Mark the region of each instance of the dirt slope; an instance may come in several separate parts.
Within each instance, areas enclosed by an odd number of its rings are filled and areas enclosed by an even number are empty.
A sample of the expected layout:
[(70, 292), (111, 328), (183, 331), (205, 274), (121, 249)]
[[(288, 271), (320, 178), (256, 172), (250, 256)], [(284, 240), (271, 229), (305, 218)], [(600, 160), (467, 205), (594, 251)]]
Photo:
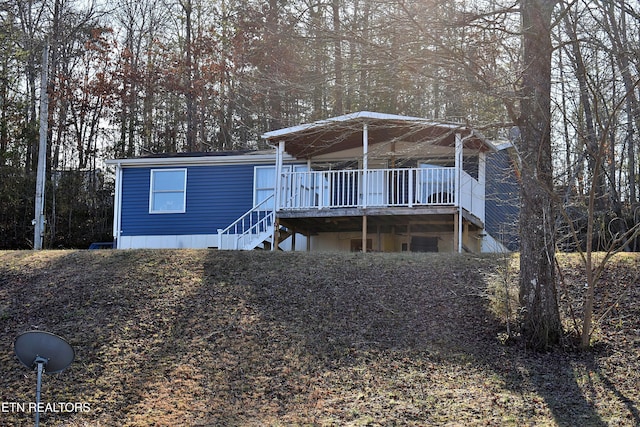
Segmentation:
[[(76, 360), (65, 372), (43, 378), (42, 402), (78, 402), (86, 404), (90, 410), (42, 414), (43, 426), (302, 425), (501, 425), (571, 426), (640, 425), (640, 289), (638, 256), (620, 256), (606, 273), (598, 294), (598, 315), (606, 314), (595, 337), (594, 351), (578, 352), (565, 348), (542, 354), (499, 342), (506, 325), (489, 310), (490, 291), (504, 276), (499, 257), (438, 254), (330, 254), (182, 251), (78, 251), (0, 252), (0, 405), (0, 425), (33, 425), (33, 414), (10, 410), (9, 403), (35, 401), (35, 374), (20, 365), (13, 354), (13, 340), (17, 334), (32, 328), (63, 335), (76, 349)], [(563, 256), (560, 260), (566, 277), (559, 293), (566, 313), (570, 299), (577, 314), (581, 309), (575, 302), (583, 283), (577, 257)], [(573, 321), (566, 315), (568, 330)]]

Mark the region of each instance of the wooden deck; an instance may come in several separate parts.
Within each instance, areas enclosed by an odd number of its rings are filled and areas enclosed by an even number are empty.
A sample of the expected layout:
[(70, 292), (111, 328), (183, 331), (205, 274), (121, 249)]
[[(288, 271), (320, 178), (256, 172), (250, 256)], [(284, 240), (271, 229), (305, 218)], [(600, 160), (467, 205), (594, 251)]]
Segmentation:
[(481, 225), (484, 218), (484, 190), (476, 180), (463, 171), (448, 167), (414, 168), (392, 169), (283, 172), (280, 184), (277, 212), (280, 218), (310, 218), (362, 216), (410, 216), (452, 214), (458, 213), (458, 206), (462, 206)]
[[(349, 208), (313, 209), (288, 211), (284, 210), (277, 213), (280, 224), (301, 233), (313, 235), (324, 232), (331, 232), (358, 231), (362, 230), (362, 218), (367, 216), (367, 226), (370, 232), (382, 231), (387, 232), (393, 229), (400, 231), (409, 227), (415, 231), (450, 231), (455, 223), (455, 216), (459, 213), (459, 209), (453, 206), (421, 206), (410, 208), (406, 207), (372, 208)], [(483, 223), (478, 217), (463, 209), (463, 220), (468, 222), (471, 226), (479, 229), (483, 228)]]

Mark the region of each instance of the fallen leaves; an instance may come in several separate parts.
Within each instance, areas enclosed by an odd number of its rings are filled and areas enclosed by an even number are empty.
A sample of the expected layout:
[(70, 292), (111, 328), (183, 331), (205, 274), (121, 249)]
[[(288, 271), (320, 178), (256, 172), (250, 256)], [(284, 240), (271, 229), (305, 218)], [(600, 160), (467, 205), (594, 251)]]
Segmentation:
[[(447, 254), (330, 254), (193, 251), (65, 251), (0, 253), (0, 388), (2, 401), (33, 401), (35, 378), (12, 358), (12, 340), (19, 332), (36, 327), (67, 337), (76, 350), (76, 360), (68, 370), (43, 381), (43, 400), (54, 401), (61, 398), (90, 402), (92, 410), (86, 414), (46, 415), (46, 425), (389, 425), (568, 425), (571, 420), (583, 420), (585, 424), (638, 425), (640, 398), (638, 390), (639, 353), (638, 286), (631, 278), (640, 258), (625, 259), (605, 272), (598, 308), (602, 314), (614, 301), (616, 305), (600, 323), (600, 347), (582, 354), (559, 350), (548, 354), (529, 353), (517, 345), (502, 346), (496, 338), (505, 328), (488, 308), (487, 278), (495, 274), (499, 260), (492, 256), (462, 256)], [(575, 258), (563, 258), (570, 286), (581, 281)], [(0, 426), (29, 422), (30, 414), (2, 414)], [(627, 299), (615, 301), (619, 291), (626, 291)]]

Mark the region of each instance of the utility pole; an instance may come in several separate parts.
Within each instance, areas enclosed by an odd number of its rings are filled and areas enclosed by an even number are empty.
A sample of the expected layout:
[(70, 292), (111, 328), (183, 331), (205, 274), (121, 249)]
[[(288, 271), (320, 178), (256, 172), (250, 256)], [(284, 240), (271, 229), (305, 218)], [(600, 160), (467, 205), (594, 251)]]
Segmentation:
[(44, 213), (45, 197), (46, 165), (47, 136), (48, 128), (48, 109), (49, 103), (47, 90), (48, 84), (48, 57), (49, 43), (47, 38), (44, 46), (42, 61), (40, 100), (39, 137), (39, 145), (36, 184), (35, 209), (35, 219), (32, 221), (34, 226), (34, 231), (33, 250), (42, 250), (45, 225), (45, 217)]

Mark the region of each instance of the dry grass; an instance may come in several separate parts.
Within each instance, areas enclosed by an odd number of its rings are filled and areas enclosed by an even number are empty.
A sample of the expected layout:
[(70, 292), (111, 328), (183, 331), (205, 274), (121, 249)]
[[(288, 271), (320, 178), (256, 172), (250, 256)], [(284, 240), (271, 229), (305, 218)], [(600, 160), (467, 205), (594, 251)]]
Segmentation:
[[(640, 368), (640, 285), (636, 280), (640, 256), (617, 257), (605, 276), (598, 297), (598, 313), (608, 313), (600, 322), (593, 351), (579, 353), (565, 348), (542, 354), (529, 352), (517, 345), (502, 346), (497, 337), (505, 331), (504, 318), (492, 314), (490, 293), (501, 276), (499, 257), (438, 254), (331, 254), (183, 251), (80, 251), (0, 252), (0, 402), (32, 402), (35, 394), (35, 374), (20, 365), (14, 357), (12, 341), (19, 332), (36, 328), (63, 335), (76, 349), (76, 361), (63, 373), (43, 378), (43, 402), (88, 402), (91, 409), (88, 413), (43, 414), (42, 423), (47, 426), (298, 425), (444, 425), (627, 426), (640, 425), (640, 392), (637, 385)], [(560, 294), (564, 308), (570, 301), (577, 312), (581, 275), (577, 257), (561, 256), (566, 281)], [(0, 425), (31, 425), (33, 414), (1, 413)]]

